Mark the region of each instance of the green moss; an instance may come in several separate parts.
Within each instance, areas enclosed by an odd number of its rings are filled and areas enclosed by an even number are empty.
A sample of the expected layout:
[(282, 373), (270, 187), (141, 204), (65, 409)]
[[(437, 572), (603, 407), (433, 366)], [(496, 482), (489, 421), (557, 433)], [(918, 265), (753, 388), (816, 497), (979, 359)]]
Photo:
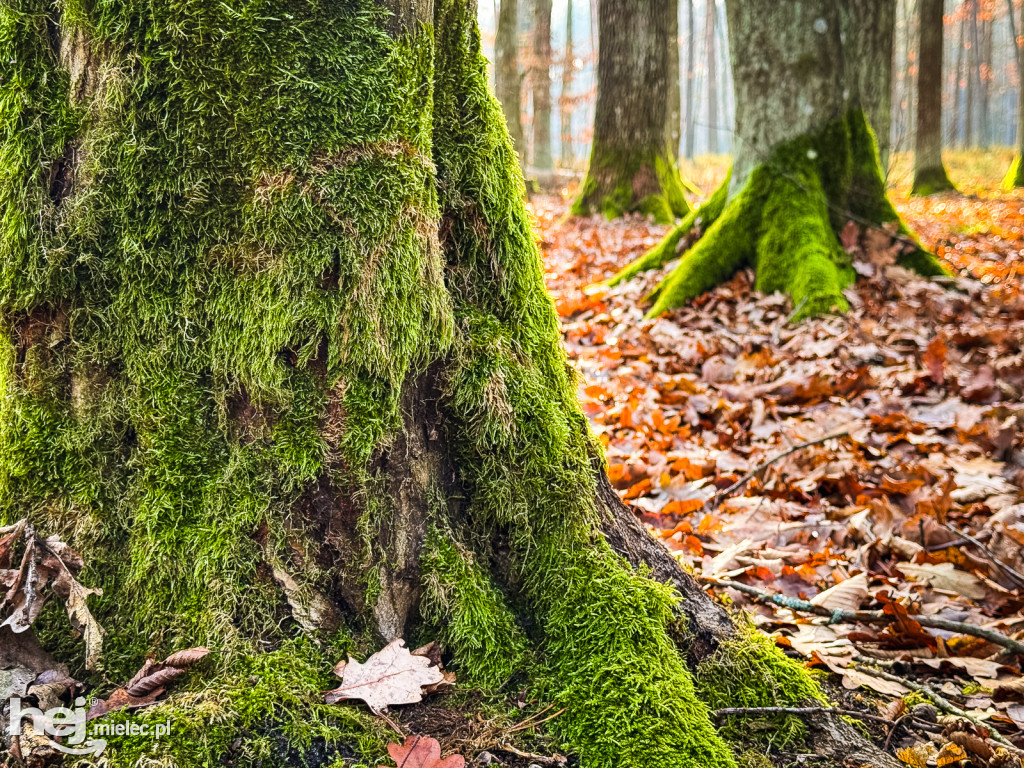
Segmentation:
[[(238, 765), (261, 765), (267, 768), (326, 764), (333, 754), (358, 755), (374, 763), (385, 758), (385, 746), (394, 737), (381, 720), (364, 713), (356, 706), (331, 706), (324, 704), (322, 691), (338, 683), (329, 673), (331, 663), (320, 650), (307, 641), (290, 641), (277, 651), (239, 660), (228, 670), (207, 684), (194, 672), (192, 685), (152, 707), (134, 711), (120, 711), (93, 723), (112, 729), (121, 723), (149, 728), (150, 734), (131, 736), (97, 734), (109, 742), (103, 757), (109, 768), (135, 768), (140, 765), (191, 768), (211, 768), (225, 764), (225, 758)], [(169, 725), (169, 734), (158, 740), (151, 735), (157, 724)]]
[[(862, 111), (855, 110), (829, 123), (815, 134), (799, 137), (777, 147), (766, 161), (753, 170), (739, 194), (729, 202), (713, 224), (654, 291), (648, 317), (654, 317), (679, 306), (727, 279), (739, 268), (753, 267), (756, 277), (755, 287), (762, 292), (782, 291), (789, 294), (796, 306), (795, 319), (848, 308), (842, 291), (856, 280), (851, 261), (840, 245), (837, 234), (849, 220), (880, 225), (896, 221), (898, 231), (906, 237), (912, 237), (888, 199), (880, 169), (875, 138)], [(659, 266), (670, 259), (685, 232), (681, 226), (656, 248), (612, 280), (627, 279), (643, 269)], [(901, 255), (898, 263), (926, 275), (948, 274), (935, 257), (919, 246)]]
[(917, 196), (925, 196), (948, 191), (955, 191), (955, 187), (949, 178), (944, 166), (940, 165), (938, 167), (915, 169), (914, 177), (911, 194)]
[(691, 210), (683, 219), (657, 246), (646, 253), (639, 259), (626, 267), (607, 281), (607, 285), (614, 286), (630, 279), (641, 272), (653, 269), (658, 269), (679, 256), (679, 243), (687, 238), (699, 227), (705, 230), (713, 224), (721, 215), (727, 204), (731, 170), (722, 183), (703, 204)]
[(684, 188), (674, 156), (669, 150), (635, 148), (625, 149), (595, 144), (591, 151), (590, 165), (579, 194), (571, 209), (573, 215), (586, 216), (600, 211), (610, 220), (635, 212), (653, 217), (657, 223), (672, 223), (677, 217), (689, 214), (689, 207), (685, 199)]
[[(724, 643), (713, 655), (701, 662), (696, 671), (695, 680), (699, 695), (712, 709), (735, 708), (789, 707), (827, 704), (827, 700), (807, 669), (802, 665), (786, 656), (772, 641), (748, 625), (741, 625), (736, 639)], [(777, 747), (791, 747), (804, 741), (807, 726), (796, 716), (734, 716), (722, 720), (721, 734), (733, 742), (746, 744), (754, 741)]]
[(1002, 184), (1004, 189), (1009, 190), (1020, 187), (1024, 187), (1024, 163), (1021, 162), (1021, 154), (1017, 153), (1015, 156), (1003, 180)]

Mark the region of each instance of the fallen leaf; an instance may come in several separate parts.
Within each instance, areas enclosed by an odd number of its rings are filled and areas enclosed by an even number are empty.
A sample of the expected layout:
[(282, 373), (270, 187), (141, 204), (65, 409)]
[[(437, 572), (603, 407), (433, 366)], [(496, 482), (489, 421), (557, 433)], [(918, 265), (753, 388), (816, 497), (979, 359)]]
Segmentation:
[(988, 594), (988, 590), (980, 579), (972, 574), (956, 569), (952, 563), (924, 564), (901, 563), (896, 565), (897, 569), (909, 578), (929, 584), (932, 588), (951, 591), (973, 600), (981, 600)]
[[(406, 738), (405, 742), (401, 745), (393, 743), (387, 746), (388, 752), (398, 768), (464, 768), (465, 760), (460, 754), (452, 755), (442, 760), (439, 742), (431, 737), (414, 735)], [(379, 766), (379, 768), (394, 768), (394, 766)]]
[(854, 576), (816, 595), (810, 600), (812, 604), (835, 611), (857, 611), (869, 594), (867, 576), (864, 572)]
[(404, 645), (404, 639), (396, 639), (372, 656), (363, 664), (350, 657), (342, 672), (342, 686), (325, 693), (326, 703), (335, 703), (344, 699), (362, 699), (374, 713), (380, 714), (390, 705), (415, 703), (421, 701), (423, 688), (444, 682), (444, 674), (425, 657), (413, 655)]

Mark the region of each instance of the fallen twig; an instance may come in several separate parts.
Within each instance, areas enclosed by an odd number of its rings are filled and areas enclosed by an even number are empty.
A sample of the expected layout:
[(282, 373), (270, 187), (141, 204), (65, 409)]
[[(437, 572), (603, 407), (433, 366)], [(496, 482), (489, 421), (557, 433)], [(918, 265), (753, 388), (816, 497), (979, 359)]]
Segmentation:
[[(760, 601), (774, 604), (794, 611), (813, 614), (829, 618), (831, 623), (861, 623), (870, 624), (883, 623), (888, 624), (900, 618), (880, 611), (856, 611), (834, 610), (815, 605), (807, 601), (782, 595), (770, 593), (742, 583), (710, 577), (700, 576), (701, 580), (720, 586), (732, 588), (751, 596)], [(980, 627), (959, 621), (950, 620), (932, 616), (912, 615), (908, 617), (923, 626), (981, 638), (1003, 647), (1015, 654), (1024, 655), (1024, 643), (991, 629)]]
[(1020, 586), (1024, 586), (1024, 575), (994, 555), (990, 549), (981, 541), (965, 532), (959, 530), (948, 523), (945, 523), (945, 528), (962, 538), (982, 551), (988, 560)]
[(962, 719), (988, 732), (990, 738), (1017, 754), (1024, 754), (1024, 750), (1018, 748), (1006, 739), (992, 727), (975, 718), (968, 713), (954, 705), (927, 685), (878, 669), (873, 664), (873, 660), (863, 656), (855, 656), (853, 660), (857, 662), (857, 668), (867, 674), (902, 685), (925, 696), (940, 710), (946, 713)]
[(828, 712), (891, 725), (892, 721), (884, 717), (856, 711), (821, 706), (809, 707), (790, 707), (773, 706), (769, 707), (745, 707), (720, 709), (713, 712), (714, 717), (735, 716), (780, 715), (792, 715), (797, 716), (822, 714)]
[(749, 471), (738, 480), (714, 496), (710, 506), (715, 508), (726, 498), (743, 487), (752, 479), (765, 469), (780, 460), (802, 449), (823, 443), (829, 440), (849, 436), (849, 432), (843, 431), (797, 444), (777, 454)]

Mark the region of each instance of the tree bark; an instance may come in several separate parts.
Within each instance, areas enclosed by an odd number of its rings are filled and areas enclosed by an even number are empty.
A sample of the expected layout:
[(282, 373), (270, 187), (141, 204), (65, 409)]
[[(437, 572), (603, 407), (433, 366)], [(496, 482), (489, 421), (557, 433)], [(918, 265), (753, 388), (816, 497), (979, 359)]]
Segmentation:
[(688, 211), (675, 155), (666, 142), (669, 76), (669, 33), (675, 0), (602, 0), (598, 5), (599, 39), (597, 100), (592, 148), (587, 175), (572, 210), (575, 215), (585, 215), (601, 212), (611, 219), (634, 211), (652, 215), (657, 221), (668, 222)]
[(1017, 152), (1004, 180), (1004, 186), (1008, 189), (1024, 186), (1024, 139), (1024, 42), (1019, 41), (1018, 34), (1024, 35), (1024, 6), (1021, 7), (1021, 17), (1016, 29), (1013, 23), (1013, 5), (1012, 0), (1008, 0), (1008, 16), (1011, 28), (1012, 39), (1017, 42), (1017, 53), (1016, 60), (1018, 79), (1017, 97), (1018, 95), (1016, 136), (1017, 146)]
[[(579, 407), (525, 205), (516, 156), (488, 82), (472, 2), (391, 2), (392, 16), (335, 3), (307, 4), (257, 21), (222, 4), (147, 3), (109, 1), (62, 28), (56, 5), (34, 0), (5, 14), (5, 56), (19, 75), (0, 82), (1, 103), (16, 106), (0, 125), (0, 316), (7, 341), (0, 413), (0, 527), (26, 515), (40, 532), (59, 534), (84, 556), (93, 612), (107, 630), (103, 674), (90, 681), (127, 680), (148, 656), (204, 644), (220, 657), (203, 683), (133, 717), (170, 720), (174, 739), (116, 741), (103, 756), (112, 768), (142, 764), (209, 765), (274, 758), (275, 764), (327, 764), (340, 756), (377, 765), (389, 736), (376, 719), (320, 701), (331, 667), (348, 652), (365, 653), (393, 637), (439, 639), (462, 683), (511, 698), (524, 688), (560, 713), (547, 725), (560, 750), (575, 754), (584, 768), (735, 768), (732, 751), (716, 732), (701, 696), (727, 706), (739, 696), (781, 706), (822, 695), (807, 675), (765, 639), (740, 635), (717, 604), (645, 533), (606, 482), (600, 450)], [(756, 671), (735, 690), (715, 671), (742, 658)], [(46, 650), (79, 667), (81, 649), (62, 639)], [(66, 638), (67, 630), (43, 616), (39, 637)]]
[(852, 87), (851, 100), (863, 108), (876, 135), (883, 172), (888, 168), (891, 141), (893, 62), (896, 19), (896, 0), (849, 0), (841, 4), (843, 15), (842, 23), (848, 49), (857, 52), (856, 56), (846, 60), (847, 80)]
[(667, 37), (668, 49), (667, 53), (669, 70), (666, 79), (668, 107), (666, 117), (666, 142), (673, 156), (677, 157), (680, 150), (681, 136), (681, 91), (682, 85), (680, 75), (680, 45), (679, 12), (678, 0), (670, 0), (671, 12), (669, 18), (669, 28)]
[[(841, 247), (836, 233), (850, 220), (873, 227), (900, 220), (887, 198), (874, 136), (861, 103), (857, 70), (845, 65), (856, 58), (849, 46), (871, 60), (881, 60), (885, 51), (863, 50), (867, 46), (884, 47), (884, 36), (859, 34), (842, 27), (857, 22), (858, 15), (844, 12), (832, 0), (737, 0), (726, 3), (736, 101), (737, 153), (729, 180), (693, 215), (687, 218), (657, 247), (613, 278), (613, 283), (684, 256), (649, 297), (654, 301), (647, 315), (653, 317), (689, 301), (747, 265), (755, 269), (757, 290), (787, 292), (795, 301), (795, 318), (847, 307), (842, 290), (856, 278), (849, 257)], [(931, 276), (945, 273), (933, 256), (919, 249), (901, 256), (901, 264)], [(864, 19), (871, 19), (869, 4), (863, 3)]]
[(495, 47), (495, 90), (503, 111), (507, 128), (514, 147), (519, 154), (519, 166), (525, 168), (524, 149), (524, 137), (521, 114), (522, 86), (522, 78), (519, 68), (519, 0), (500, 0), (499, 14), (497, 23)]
[(550, 174), (553, 170), (553, 160), (551, 148), (551, 73), (552, 61), (551, 26), (552, 0), (534, 0), (533, 27), (532, 37), (533, 47), (531, 82), (533, 98), (533, 165), (538, 171)]
[(920, 0), (918, 91), (917, 121), (915, 135), (914, 173), (913, 194), (924, 195), (955, 189), (948, 177), (942, 159), (942, 95), (943, 23), (943, 0)]
[(574, 0), (569, 0), (566, 11), (566, 40), (564, 53), (559, 107), (560, 115), (560, 159), (563, 167), (572, 167), (575, 157), (573, 142), (573, 128), (572, 119), (574, 111), (574, 98), (572, 91), (575, 78), (575, 62), (573, 12)]
[(705, 0), (706, 7), (705, 32), (706, 75), (707, 79), (708, 141), (708, 153), (717, 155), (719, 151), (718, 133), (719, 129), (717, 67), (716, 56), (716, 23), (715, 0)]
[(695, 148), (695, 135), (696, 131), (694, 102), (695, 96), (696, 65), (695, 60), (696, 49), (694, 0), (686, 0), (687, 6), (687, 62), (685, 84), (685, 122), (686, 126), (685, 135), (685, 157), (693, 159)]

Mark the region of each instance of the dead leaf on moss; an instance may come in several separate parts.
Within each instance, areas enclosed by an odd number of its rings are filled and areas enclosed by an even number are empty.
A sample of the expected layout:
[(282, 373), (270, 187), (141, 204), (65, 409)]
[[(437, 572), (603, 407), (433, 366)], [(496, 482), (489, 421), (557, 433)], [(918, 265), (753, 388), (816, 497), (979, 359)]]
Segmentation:
[(335, 668), (342, 678), (342, 686), (325, 693), (326, 703), (336, 703), (344, 699), (362, 699), (374, 713), (380, 714), (391, 705), (415, 703), (421, 701), (424, 689), (445, 682), (445, 675), (425, 656), (412, 654), (404, 645), (404, 639), (396, 639), (372, 656), (363, 664), (350, 657), (346, 663)]
[[(460, 754), (452, 755), (442, 760), (440, 745), (438, 741), (430, 737), (417, 735), (413, 735), (406, 738), (405, 742), (401, 745), (393, 743), (387, 746), (388, 752), (398, 768), (464, 768), (465, 760)], [(394, 766), (379, 766), (379, 768), (394, 768)]]

